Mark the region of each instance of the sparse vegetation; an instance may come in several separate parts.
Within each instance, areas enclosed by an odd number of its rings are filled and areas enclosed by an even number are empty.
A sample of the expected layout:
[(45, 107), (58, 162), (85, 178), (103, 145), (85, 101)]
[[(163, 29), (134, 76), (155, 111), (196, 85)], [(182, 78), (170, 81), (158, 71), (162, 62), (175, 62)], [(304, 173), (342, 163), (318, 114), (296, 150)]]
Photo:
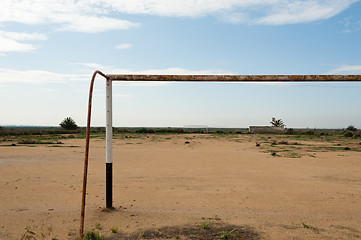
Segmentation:
[(210, 229), (210, 222), (201, 222), (200, 225), (201, 228), (204, 229)]
[(307, 229), (311, 228), (311, 226), (306, 224), (303, 222), (301, 222), (301, 226), (302, 224), (303, 228), (307, 228)]
[(32, 231), (27, 228), (26, 227), (26, 231), (22, 234), (21, 240), (36, 240), (35, 236), (36, 236), (35, 232)]
[(225, 231), (219, 232), (219, 238), (222, 239), (231, 239), (233, 238), (233, 234), (232, 233), (236, 230), (234, 229), (230, 231)]
[(287, 128), (286, 133), (287, 134), (291, 135), (296, 134), (296, 131), (292, 128)]
[(87, 231), (84, 236), (83, 239), (84, 240), (104, 240), (104, 236), (100, 235), (99, 232), (95, 231)]
[(308, 229), (315, 231), (313, 232), (318, 232), (319, 230), (319, 229), (315, 227), (310, 225), (303, 222), (301, 222), (302, 227)]
[(353, 137), (353, 132), (349, 131), (348, 131), (344, 133), (344, 136), (347, 137)]
[(117, 226), (115, 226), (110, 229), (112, 233), (117, 233), (119, 229)]
[(96, 229), (101, 230), (102, 230), (102, 227), (100, 223), (96, 223), (95, 226)]
[(212, 227), (206, 230), (200, 229), (199, 224), (190, 226), (191, 225), (181, 226), (164, 227), (153, 229), (149, 229), (145, 231), (137, 231), (129, 235), (125, 234), (124, 233), (123, 238), (117, 238), (113, 237), (108, 239), (214, 239), (231, 239), (254, 240), (258, 240), (262, 239), (261, 234), (257, 232), (252, 228), (246, 226), (242, 226), (232, 225), (220, 223), (212, 223)]

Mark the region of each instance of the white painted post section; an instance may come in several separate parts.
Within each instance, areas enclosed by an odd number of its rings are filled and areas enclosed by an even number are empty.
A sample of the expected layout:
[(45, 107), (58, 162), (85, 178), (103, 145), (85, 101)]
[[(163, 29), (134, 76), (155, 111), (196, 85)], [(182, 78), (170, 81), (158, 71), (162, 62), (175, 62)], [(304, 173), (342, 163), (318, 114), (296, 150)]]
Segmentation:
[(112, 163), (112, 81), (108, 79), (107, 81), (106, 79), (106, 163)]
[(108, 79), (106, 81), (106, 207), (108, 208), (112, 208), (112, 154), (112, 80)]

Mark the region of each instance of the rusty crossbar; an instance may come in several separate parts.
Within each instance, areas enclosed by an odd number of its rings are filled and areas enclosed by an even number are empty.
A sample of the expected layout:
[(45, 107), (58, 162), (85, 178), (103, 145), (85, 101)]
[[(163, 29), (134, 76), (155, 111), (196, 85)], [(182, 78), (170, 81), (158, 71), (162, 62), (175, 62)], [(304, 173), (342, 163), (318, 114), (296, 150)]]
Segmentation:
[[(79, 233), (80, 239), (83, 239), (85, 208), (85, 204), (87, 179), (90, 133), (91, 112), (93, 89), (94, 81), (97, 74), (103, 76), (107, 81), (107, 135), (109, 129), (110, 140), (108, 141), (110, 145), (110, 152), (108, 148), (110, 159), (110, 164), (107, 158), (107, 175), (108, 173), (108, 163), (111, 168), (111, 141), (112, 137), (111, 110), (111, 81), (158, 81), (181, 82), (357, 82), (361, 81), (361, 75), (147, 75), (121, 74), (117, 75), (111, 74), (105, 74), (99, 71), (95, 71), (92, 76), (89, 92), (88, 112), (85, 149), (84, 169), (83, 180), (82, 199), (81, 212), (80, 229)], [(111, 208), (112, 201), (111, 192), (110, 199), (107, 199), (107, 207)], [(107, 187), (107, 191), (112, 189), (112, 186)], [(110, 168), (109, 172), (113, 171)]]
[(117, 75), (109, 74), (105, 76), (112, 81), (164, 81), (195, 82), (322, 82), (326, 81), (333, 82), (354, 82), (361, 81), (361, 75), (145, 75), (129, 74), (125, 74)]

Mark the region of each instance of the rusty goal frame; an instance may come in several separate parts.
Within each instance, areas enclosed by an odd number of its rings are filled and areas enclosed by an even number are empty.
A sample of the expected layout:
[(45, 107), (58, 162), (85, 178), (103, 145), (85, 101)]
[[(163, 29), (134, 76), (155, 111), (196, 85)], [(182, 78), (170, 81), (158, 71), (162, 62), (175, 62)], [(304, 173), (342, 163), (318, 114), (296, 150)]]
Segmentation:
[(183, 82), (361, 82), (361, 75), (154, 75), (116, 74), (105, 74), (98, 70), (93, 73), (90, 84), (87, 121), (86, 138), (85, 151), (84, 166), (81, 210), (80, 229), (79, 233), (80, 239), (83, 239), (85, 208), (85, 204), (87, 179), (89, 148), (91, 115), (92, 99), (94, 82), (96, 75), (100, 75), (106, 79), (106, 208), (111, 209), (113, 208), (112, 199), (112, 122), (112, 81), (150, 81)]

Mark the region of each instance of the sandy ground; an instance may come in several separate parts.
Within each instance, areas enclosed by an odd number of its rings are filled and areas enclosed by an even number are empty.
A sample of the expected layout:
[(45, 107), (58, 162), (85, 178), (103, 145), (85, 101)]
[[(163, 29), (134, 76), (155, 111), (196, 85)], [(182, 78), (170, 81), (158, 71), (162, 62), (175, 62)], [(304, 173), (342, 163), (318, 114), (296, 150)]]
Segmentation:
[[(213, 224), (230, 224), (253, 230), (262, 239), (361, 239), (361, 152), (353, 151), (319, 151), (312, 153), (301, 149), (302, 157), (273, 156), (262, 147), (256, 147), (257, 136), (247, 135), (216, 137), (209, 135), (145, 135), (139, 138), (114, 139), (114, 148), (114, 211), (108, 212), (103, 209), (105, 205), (105, 139), (91, 139), (87, 200), (85, 226), (86, 230), (95, 229), (95, 224), (100, 224), (102, 229), (98, 231), (109, 239), (120, 239), (128, 234), (135, 234), (150, 230), (156, 231), (166, 226), (177, 228), (188, 226), (196, 226), (203, 221)], [(52, 145), (20, 146), (1, 146), (0, 151), (0, 239), (21, 239), (21, 235), (28, 229), (36, 233), (36, 239), (76, 239), (78, 235), (80, 212), (84, 149), (84, 139), (65, 139), (63, 145), (56, 147)], [(118, 226), (119, 232), (114, 234), (109, 229)]]

